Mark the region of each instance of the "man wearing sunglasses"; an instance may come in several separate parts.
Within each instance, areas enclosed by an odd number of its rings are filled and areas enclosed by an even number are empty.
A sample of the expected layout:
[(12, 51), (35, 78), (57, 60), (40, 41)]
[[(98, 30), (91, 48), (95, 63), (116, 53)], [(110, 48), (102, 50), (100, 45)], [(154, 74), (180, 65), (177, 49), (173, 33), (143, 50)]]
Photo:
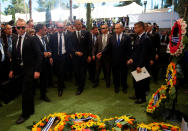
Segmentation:
[(67, 41), (67, 35), (65, 35), (64, 31), (65, 31), (63, 22), (62, 24), (61, 22), (57, 23), (57, 32), (51, 36), (50, 41), (50, 47), (52, 54), (52, 58), (50, 58), (50, 63), (53, 64), (54, 68), (58, 78), (58, 96), (62, 96), (63, 91), (65, 87), (64, 78), (65, 80), (65, 74), (67, 70), (66, 68), (67, 60), (69, 56), (68, 46)]
[(12, 55), (11, 70), (9, 74), (10, 79), (11, 78), (14, 78), (14, 76), (21, 76), (22, 82), (22, 113), (18, 120), (15, 122), (18, 124), (20, 124), (26, 121), (34, 112), (34, 97), (33, 83), (34, 79), (38, 79), (40, 76), (40, 68), (42, 59), (40, 51), (40, 47), (34, 42), (33, 42), (31, 37), (27, 34), (26, 33), (25, 29), (26, 25), (26, 22), (22, 19), (18, 19), (16, 23), (16, 28), (18, 35), (17, 37), (13, 38), (13, 50)]
[(99, 82), (99, 78), (101, 70), (102, 68), (103, 70), (104, 76), (106, 83), (106, 87), (109, 88), (110, 86), (110, 59), (109, 54), (105, 54), (101, 59), (99, 56), (99, 55), (106, 47), (109, 43), (109, 38), (110, 40), (111, 35), (109, 34), (108, 25), (104, 24), (105, 25), (101, 25), (101, 35), (98, 35), (96, 42), (96, 43), (92, 52), (93, 58), (96, 56), (97, 60), (96, 58), (96, 81), (94, 87), (94, 88), (98, 86)]

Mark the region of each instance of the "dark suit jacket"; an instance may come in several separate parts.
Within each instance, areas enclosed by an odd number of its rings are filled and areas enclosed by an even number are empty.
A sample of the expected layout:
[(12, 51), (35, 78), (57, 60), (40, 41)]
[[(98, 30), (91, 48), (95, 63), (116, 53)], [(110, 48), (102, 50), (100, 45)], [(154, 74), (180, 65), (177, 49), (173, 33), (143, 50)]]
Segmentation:
[(115, 32), (109, 40), (109, 43), (103, 52), (103, 54), (107, 52), (109, 52), (111, 54), (111, 58), (112, 66), (124, 64), (125, 65), (127, 61), (130, 57), (131, 53), (131, 41), (130, 37), (124, 34), (122, 36), (121, 41), (119, 47), (117, 41), (116, 35)]
[[(58, 33), (53, 33), (55, 34), (51, 35), (49, 44), (50, 46), (50, 50), (52, 54), (52, 58), (55, 59), (57, 58), (58, 54)], [(64, 38), (65, 46), (66, 54), (70, 54), (69, 46), (68, 43), (68, 39), (67, 35), (64, 34)]]
[[(42, 58), (40, 48), (38, 44), (34, 42), (36, 41), (32, 38), (27, 34), (26, 34), (23, 42), (22, 53), (22, 59), (23, 63), (24, 73), (32, 75), (31, 74), (35, 72), (40, 72), (41, 70), (41, 64)], [(18, 63), (17, 58), (16, 50), (16, 46), (18, 38), (18, 36), (14, 36), (16, 37), (13, 37), (13, 48), (12, 55), (11, 70), (16, 71), (19, 66), (20, 63)]]
[(150, 55), (151, 51), (150, 53), (151, 47), (151, 41), (147, 34), (145, 32), (141, 37), (140, 39), (136, 39), (133, 46), (133, 50), (132, 57), (131, 57), (133, 60), (133, 68), (148, 66), (149, 64), (150, 59), (151, 61), (151, 53)]
[(86, 59), (87, 59), (87, 58), (90, 54), (91, 38), (90, 33), (86, 31), (81, 31), (81, 38), (80, 43), (77, 37), (76, 32), (72, 32), (69, 36), (69, 40), (68, 41), (70, 46), (70, 50), (73, 57), (75, 57), (75, 52), (79, 51), (83, 53), (83, 56), (80, 58)]
[[(94, 56), (98, 53), (103, 51), (102, 48), (103, 47), (102, 40), (102, 34), (100, 35), (98, 35), (97, 38), (95, 45), (92, 51), (92, 55)], [(109, 43), (109, 40), (111, 36), (112, 35), (108, 34), (107, 42), (106, 47)]]

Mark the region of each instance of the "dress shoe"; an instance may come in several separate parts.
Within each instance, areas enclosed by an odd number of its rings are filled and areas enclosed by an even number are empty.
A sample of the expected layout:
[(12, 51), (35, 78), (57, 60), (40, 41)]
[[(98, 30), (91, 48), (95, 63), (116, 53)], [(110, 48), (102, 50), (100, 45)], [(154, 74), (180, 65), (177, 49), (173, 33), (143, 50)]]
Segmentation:
[(139, 99), (135, 101), (135, 104), (141, 104), (147, 101), (143, 99)]
[(45, 101), (46, 102), (50, 102), (50, 99), (46, 96), (42, 97), (41, 96), (41, 100)]
[(58, 96), (61, 97), (63, 92), (63, 90), (59, 90), (58, 92)]
[(129, 99), (136, 100), (137, 99), (136, 96), (133, 96), (129, 97)]
[(16, 124), (21, 124), (25, 122), (28, 118), (23, 118), (25, 117), (20, 116), (16, 122)]
[(82, 95), (80, 94), (84, 91), (82, 90), (77, 90), (76, 95)]

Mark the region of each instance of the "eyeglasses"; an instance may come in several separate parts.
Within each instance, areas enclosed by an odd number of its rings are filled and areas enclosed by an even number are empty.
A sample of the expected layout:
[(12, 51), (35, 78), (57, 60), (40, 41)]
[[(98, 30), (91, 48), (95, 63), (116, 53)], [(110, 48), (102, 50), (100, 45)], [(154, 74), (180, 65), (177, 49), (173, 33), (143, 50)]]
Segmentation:
[(19, 26), (15, 28), (19, 29), (17, 30), (23, 29), (24, 31), (25, 27), (26, 26)]

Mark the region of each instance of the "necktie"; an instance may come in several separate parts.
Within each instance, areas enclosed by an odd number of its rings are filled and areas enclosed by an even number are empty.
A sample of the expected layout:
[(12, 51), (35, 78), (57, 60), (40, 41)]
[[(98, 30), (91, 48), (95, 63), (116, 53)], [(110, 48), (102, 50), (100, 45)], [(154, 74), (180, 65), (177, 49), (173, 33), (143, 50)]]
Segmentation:
[(79, 43), (81, 39), (81, 35), (79, 30), (78, 33), (78, 37)]
[(22, 37), (20, 36), (19, 35), (18, 44), (16, 50), (17, 56), (20, 61), (21, 59), (21, 41)]
[(118, 41), (117, 42), (119, 47), (120, 43), (120, 35), (118, 35)]
[(60, 39), (59, 44), (59, 55), (62, 55), (62, 34), (60, 34), (60, 38), (59, 41)]
[(45, 37), (43, 37), (42, 40), (43, 44), (42, 42), (43, 45), (44, 51), (45, 53), (47, 51), (46, 46)]

